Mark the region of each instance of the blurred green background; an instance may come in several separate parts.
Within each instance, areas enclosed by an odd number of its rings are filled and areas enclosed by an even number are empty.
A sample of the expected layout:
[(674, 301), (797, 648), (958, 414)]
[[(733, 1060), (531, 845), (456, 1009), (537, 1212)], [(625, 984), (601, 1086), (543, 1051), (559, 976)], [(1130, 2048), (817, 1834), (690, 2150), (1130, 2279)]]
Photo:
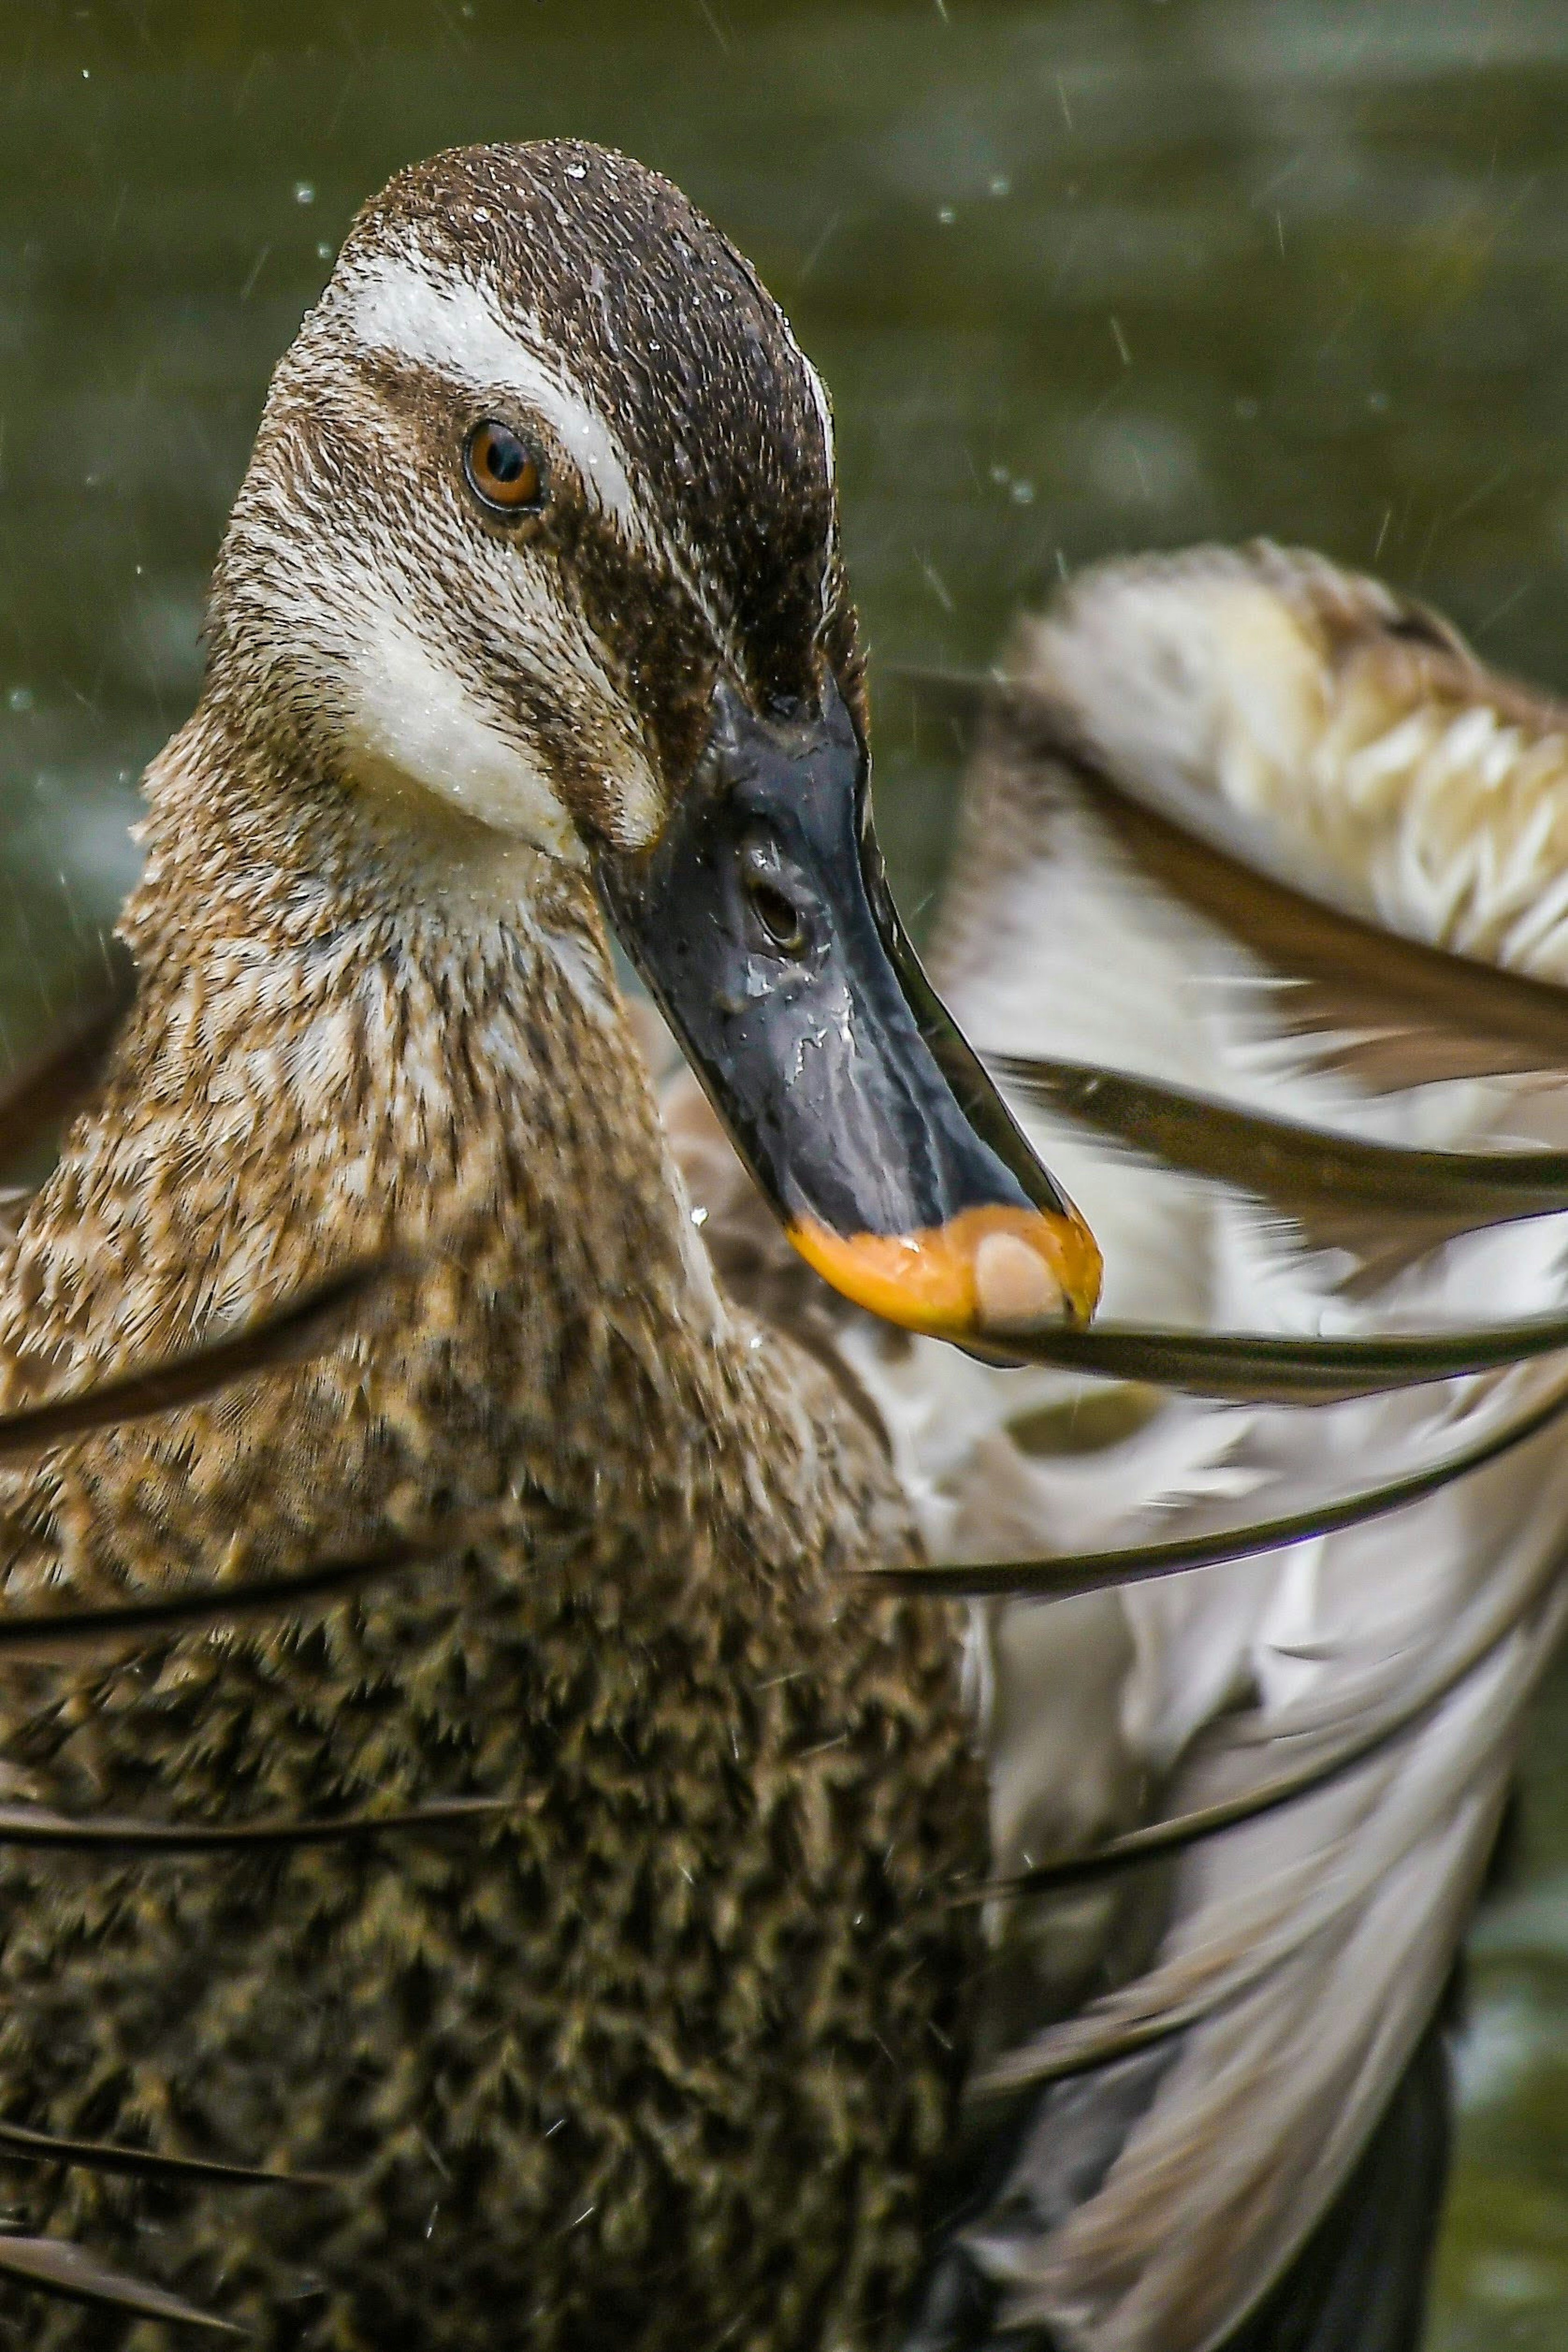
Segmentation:
[[(1061, 570), (1106, 552), (1264, 532), (1379, 569), (1450, 610), (1489, 657), (1568, 687), (1568, 488), (1560, 422), (1568, 407), (1568, 15), (1564, 0), (0, 0), (0, 1056), (25, 1049), (132, 875), (135, 776), (195, 696), (204, 582), (273, 362), (321, 282), (353, 206), (401, 163), (448, 142), (571, 131), (617, 143), (673, 175), (753, 257), (835, 389), (850, 562), (877, 660), (984, 661), (1016, 604), (1043, 595)], [(1441, 2352), (1568, 2344), (1568, 1680), (1539, 1709), (1517, 1875), (1476, 1937), (1459, 2164), (1433, 2335)], [(879, 746), (880, 824), (906, 905), (918, 913), (940, 874), (954, 779), (913, 742), (889, 688)]]

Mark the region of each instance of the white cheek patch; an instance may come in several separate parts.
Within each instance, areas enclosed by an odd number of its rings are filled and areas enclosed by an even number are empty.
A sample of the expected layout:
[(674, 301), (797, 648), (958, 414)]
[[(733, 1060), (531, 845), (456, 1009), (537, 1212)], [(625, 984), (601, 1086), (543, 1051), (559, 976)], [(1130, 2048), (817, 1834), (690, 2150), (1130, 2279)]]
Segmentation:
[(479, 393), (505, 389), (529, 404), (566, 448), (601, 507), (630, 539), (644, 537), (626, 462), (605, 421), (562, 373), (536, 320), (510, 320), (493, 287), (484, 281), (434, 275), (414, 260), (378, 259), (345, 282), (340, 296), (343, 314), (366, 349), (447, 375)]
[(499, 833), (523, 840), (573, 865), (587, 862), (583, 844), (543, 766), (528, 750), (492, 725), (450, 667), (444, 666), (383, 593), (360, 601), (356, 617), (362, 625), (347, 646), (337, 685), (345, 700), (345, 730), (351, 759), (404, 775)]

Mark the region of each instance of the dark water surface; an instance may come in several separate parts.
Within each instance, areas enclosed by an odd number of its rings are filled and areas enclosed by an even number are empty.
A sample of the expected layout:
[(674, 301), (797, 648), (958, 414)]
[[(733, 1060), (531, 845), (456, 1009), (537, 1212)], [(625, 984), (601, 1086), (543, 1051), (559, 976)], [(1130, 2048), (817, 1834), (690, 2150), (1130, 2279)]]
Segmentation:
[[(194, 698), (203, 583), (272, 364), (318, 288), (355, 203), (404, 161), (448, 142), (574, 131), (622, 145), (675, 176), (754, 257), (836, 392), (851, 568), (878, 658), (978, 662), (1059, 570), (1108, 551), (1265, 532), (1380, 569), (1450, 609), (1490, 657), (1568, 687), (1568, 6), (1561, 0), (3, 0), (0, 39), (0, 1056), (26, 1046), (132, 873), (135, 775)], [(1445, 2352), (1568, 2344), (1568, 1680), (1541, 1706), (1516, 1881), (1477, 1935), (1460, 2159), (1433, 2340)], [(919, 907), (941, 869), (952, 779), (913, 755), (889, 696), (879, 803), (905, 904)]]

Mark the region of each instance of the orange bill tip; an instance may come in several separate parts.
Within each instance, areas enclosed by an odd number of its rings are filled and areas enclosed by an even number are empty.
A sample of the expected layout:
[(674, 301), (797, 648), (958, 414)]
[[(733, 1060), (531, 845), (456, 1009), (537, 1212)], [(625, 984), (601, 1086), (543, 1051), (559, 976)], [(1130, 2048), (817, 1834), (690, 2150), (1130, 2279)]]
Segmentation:
[(1098, 1303), (1103, 1269), (1100, 1252), (1089, 1229), (1070, 1208), (1061, 1214), (995, 1204), (964, 1210), (945, 1223), (901, 1235), (837, 1234), (808, 1216), (791, 1221), (787, 1236), (807, 1263), (843, 1296), (885, 1320), (922, 1334), (957, 1340), (1003, 1340), (1047, 1325), (1087, 1323)]

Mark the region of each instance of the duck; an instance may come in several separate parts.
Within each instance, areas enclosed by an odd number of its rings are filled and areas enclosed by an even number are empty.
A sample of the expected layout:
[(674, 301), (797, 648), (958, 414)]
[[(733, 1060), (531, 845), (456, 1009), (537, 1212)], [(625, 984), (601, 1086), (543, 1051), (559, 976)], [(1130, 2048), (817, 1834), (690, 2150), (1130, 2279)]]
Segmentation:
[[(274, 382), (214, 575), (201, 699), (146, 777), (145, 867), (118, 927), (134, 982), (33, 1077), (37, 1105), (87, 1092), (0, 1255), (0, 2153), (24, 2168), (0, 2263), (40, 2347), (104, 2346), (240, 2325), (277, 2352), (483, 2346), (1058, 2347), (1060, 2352), (1376, 2352), (1414, 2342), (1443, 2161), (1442, 1999), (1504, 1804), (1521, 1709), (1555, 1627), (1552, 1425), (1568, 1323), (1551, 1293), (1553, 1153), (1476, 1147), (1538, 1121), (1560, 990), (1479, 907), (1489, 876), (1550, 905), (1552, 727), (1385, 591), (1271, 551), (1089, 575), (962, 704), (977, 730), (957, 867), (926, 971), (899, 924), (870, 827), (866, 667), (840, 551), (830, 400), (781, 312), (735, 249), (658, 174), (583, 142), (458, 150), (403, 172), (363, 210)], [(1489, 793), (1484, 851), (1434, 780), (1461, 738)], [(1475, 901), (1408, 882), (1436, 850), (1469, 864)]]
[[(1262, 543), (1110, 561), (1079, 573), (963, 693), (971, 753), (954, 863), (930, 961), (933, 981), (1093, 1222), (1106, 1255), (1106, 1310), (1163, 1328), (1085, 1335), (1120, 1381), (990, 1373), (923, 1343), (876, 1391), (918, 1478), (931, 1554), (994, 1565), (942, 1585), (980, 1594), (994, 1873), (1042, 1907), (1015, 1906), (1034, 1978), (983, 2078), (1034, 2105), (955, 2245), (994, 2326), (1055, 2346), (1415, 2350), (1447, 2168), (1463, 1937), (1503, 1855), (1521, 1726), (1568, 1614), (1562, 1357), (1515, 1357), (1382, 1392), (1342, 1375), (1368, 1336), (1559, 1328), (1564, 1285), (1568, 936), (1562, 913), (1568, 707), (1485, 666), (1441, 614), (1315, 553)], [(1315, 1394), (1213, 1345), (1239, 1326), (1288, 1345), (1309, 1334), (1324, 1380)], [(1324, 1508), (1337, 1458), (1371, 1514)], [(1137, 1571), (1112, 1591), (1081, 1590), (1096, 1564)], [(953, 680), (935, 680), (933, 715), (952, 719)], [(1247, 1520), (1247, 1550), (1227, 1558), (1223, 1531)]]
[(1090, 1238), (916, 976), (867, 831), (864, 674), (841, 562), (826, 394), (755, 275), (669, 185), (628, 161), (570, 142), (461, 152), (401, 174), (362, 215), (275, 380), (214, 576), (201, 703), (148, 775), (143, 877), (119, 925), (136, 983), (97, 1087), (5, 1255), (0, 1355), (14, 1407), (175, 1359), (373, 1261), (384, 1272), (372, 1322), (305, 1361), (47, 1454), (6, 1483), (8, 1605), (99, 1610), (447, 1539), (446, 1569), (257, 1636), (237, 1628), (82, 1668), (17, 1665), (3, 1735), (17, 1795), (64, 1815), (234, 1823), (501, 1795), (490, 1839), (90, 1867), (8, 1848), (1, 2099), (19, 2130), (352, 2184), (336, 2207), (260, 2186), (241, 2211), (100, 2168), (49, 2173), (0, 2263), (67, 2291), (33, 2341), (90, 2341), (123, 2255), (148, 2317), (212, 2305), (278, 2345), (645, 2342), (857, 2342), (908, 2284), (955, 2093), (973, 1920), (946, 1897), (983, 1836), (983, 1794), (948, 1613), (856, 1583), (857, 1570), (915, 1557), (916, 1529), (872, 1413), (831, 1365), (725, 1302), (679, 1182), (610, 952), (600, 895), (808, 1261), (877, 1306), (980, 1344), (1089, 1308), (1099, 1263)]

